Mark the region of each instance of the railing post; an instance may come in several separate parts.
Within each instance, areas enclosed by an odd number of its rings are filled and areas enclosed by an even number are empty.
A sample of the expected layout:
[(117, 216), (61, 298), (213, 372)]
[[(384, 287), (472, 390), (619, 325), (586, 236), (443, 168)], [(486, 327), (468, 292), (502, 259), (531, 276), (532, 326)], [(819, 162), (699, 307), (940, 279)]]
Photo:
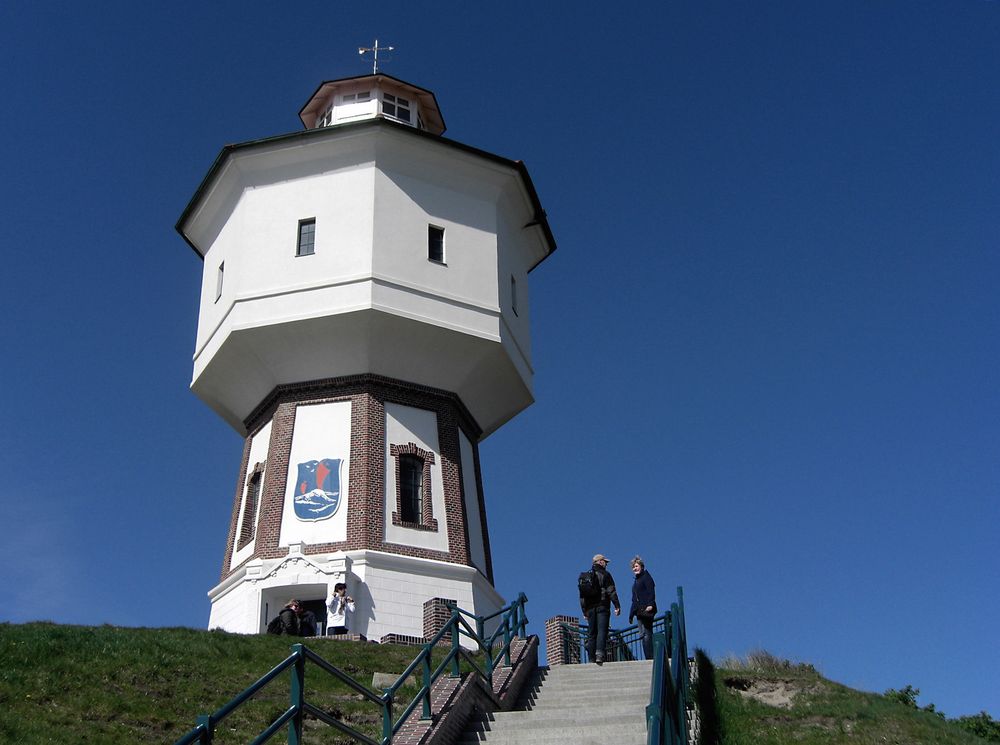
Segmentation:
[(383, 706), (383, 730), (382, 745), (390, 745), (392, 741), (393, 733), (392, 709), (393, 695), (390, 688), (383, 688), (382, 704)]
[(431, 709), (431, 697), (430, 693), (431, 683), (431, 646), (427, 645), (424, 649), (424, 658), (422, 667), (423, 671), (423, 686), (425, 690), (422, 706), (422, 720), (429, 720), (432, 718)]
[(303, 712), (305, 690), (305, 657), (302, 644), (294, 644), (291, 648), (296, 657), (295, 661), (291, 669), (290, 703), (295, 709), (295, 714), (288, 726), (288, 745), (302, 745), (302, 734)]
[[(480, 634), (480, 647), (485, 650), (484, 660), (486, 671), (486, 678), (491, 690), (493, 685), (493, 659), (491, 646), (487, 646), (485, 643), (485, 638)], [(481, 620), (477, 617), (477, 627), (482, 628), (483, 625)]]
[(204, 728), (199, 736), (199, 742), (205, 745), (211, 745), (214, 737), (211, 715), (199, 715), (196, 724), (200, 726), (204, 724)]
[(511, 667), (510, 645), (513, 637), (511, 630), (510, 617), (509, 617), (504, 620), (504, 666)]
[(525, 605), (526, 607), (527, 598), (524, 593), (520, 593), (518, 599), (520, 611), (520, 616), (518, 624), (518, 636), (522, 639), (526, 639), (526, 627), (528, 622)]
[(450, 621), (451, 627), (452, 670), (451, 677), (456, 678), (460, 677), (459, 646), (460, 648), (459, 613), (455, 610)]

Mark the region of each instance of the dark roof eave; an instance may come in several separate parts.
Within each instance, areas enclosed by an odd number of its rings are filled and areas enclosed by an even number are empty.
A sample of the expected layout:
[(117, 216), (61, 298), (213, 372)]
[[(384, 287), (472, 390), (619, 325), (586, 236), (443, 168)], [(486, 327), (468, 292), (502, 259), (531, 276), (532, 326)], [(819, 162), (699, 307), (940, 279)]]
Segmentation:
[(531, 202), (534, 216), (527, 226), (536, 225), (541, 228), (549, 249), (545, 256), (529, 268), (529, 272), (557, 249), (554, 237), (530, 176), (523, 161), (515, 161), (466, 144), (381, 118), (359, 121), (266, 137), (241, 143), (225, 145), (200, 183), (175, 225), (177, 231), (200, 258), (204, 258), (185, 233), (184, 226), (230, 155), (238, 151), (261, 147), (280, 142), (323, 136), (333, 130), (379, 126), (390, 126), (414, 136), (423, 137), (503, 165), (515, 170), (520, 175)]

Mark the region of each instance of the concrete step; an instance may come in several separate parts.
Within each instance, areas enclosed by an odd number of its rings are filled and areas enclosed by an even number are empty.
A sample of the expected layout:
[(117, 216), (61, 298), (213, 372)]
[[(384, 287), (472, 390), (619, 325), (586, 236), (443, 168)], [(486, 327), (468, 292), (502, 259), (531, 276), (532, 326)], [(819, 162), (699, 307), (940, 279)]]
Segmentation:
[(560, 745), (564, 743), (575, 745), (642, 745), (646, 739), (645, 707), (648, 703), (651, 663), (640, 661), (598, 665), (569, 665), (540, 671), (526, 688), (515, 711), (491, 713), (470, 725), (457, 745)]
[(643, 668), (651, 669), (652, 661), (626, 661), (624, 662), (607, 662), (600, 666), (595, 663), (591, 663), (571, 665), (560, 665), (548, 668), (542, 671), (545, 675), (562, 676), (590, 675), (595, 671), (605, 671), (610, 672), (631, 670)]
[(461, 740), (456, 741), (456, 745), (644, 745), (646, 741), (646, 729), (644, 725), (636, 727), (600, 727), (592, 728), (580, 727), (559, 731), (554, 730), (537, 732), (487, 733), (481, 736), (466, 733)]
[(569, 700), (599, 698), (605, 696), (628, 698), (635, 696), (644, 696), (648, 697), (650, 688), (649, 682), (645, 681), (640, 685), (635, 685), (631, 683), (624, 683), (610, 686), (550, 687), (543, 688), (534, 696), (525, 697), (526, 702), (532, 699), (536, 701), (540, 700), (565, 699)]
[(494, 730), (509, 727), (535, 726), (544, 727), (577, 723), (628, 722), (630, 718), (638, 716), (644, 717), (645, 704), (625, 703), (600, 707), (591, 707), (587, 709), (576, 707), (563, 707), (543, 709), (532, 709), (528, 711), (497, 712), (488, 716), (483, 726)]

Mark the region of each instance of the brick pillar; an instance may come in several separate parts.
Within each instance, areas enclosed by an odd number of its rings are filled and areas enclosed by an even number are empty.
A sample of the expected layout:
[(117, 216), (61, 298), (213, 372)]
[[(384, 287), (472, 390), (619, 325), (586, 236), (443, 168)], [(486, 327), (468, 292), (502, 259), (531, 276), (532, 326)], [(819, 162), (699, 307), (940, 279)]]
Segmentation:
[(561, 626), (562, 623), (579, 624), (578, 618), (572, 616), (560, 615), (548, 619), (545, 623), (546, 645), (546, 651), (547, 662), (549, 666), (581, 663), (579, 642), (565, 633)]
[(456, 606), (456, 601), (442, 598), (433, 598), (423, 603), (423, 631), (425, 642), (429, 642), (446, 624), (450, 620), (452, 613), (452, 606)]

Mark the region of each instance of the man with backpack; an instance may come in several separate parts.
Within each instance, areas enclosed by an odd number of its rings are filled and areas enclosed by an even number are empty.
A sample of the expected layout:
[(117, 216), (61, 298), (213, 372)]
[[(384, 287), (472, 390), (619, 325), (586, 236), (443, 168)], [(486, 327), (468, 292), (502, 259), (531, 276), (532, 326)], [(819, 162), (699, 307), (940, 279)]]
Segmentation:
[(620, 615), (621, 607), (613, 578), (607, 570), (608, 560), (603, 554), (596, 554), (593, 558), (591, 570), (580, 574), (578, 582), (581, 609), (588, 622), (587, 651), (589, 659), (599, 665), (603, 664), (610, 620), (610, 608), (613, 603), (616, 615)]

